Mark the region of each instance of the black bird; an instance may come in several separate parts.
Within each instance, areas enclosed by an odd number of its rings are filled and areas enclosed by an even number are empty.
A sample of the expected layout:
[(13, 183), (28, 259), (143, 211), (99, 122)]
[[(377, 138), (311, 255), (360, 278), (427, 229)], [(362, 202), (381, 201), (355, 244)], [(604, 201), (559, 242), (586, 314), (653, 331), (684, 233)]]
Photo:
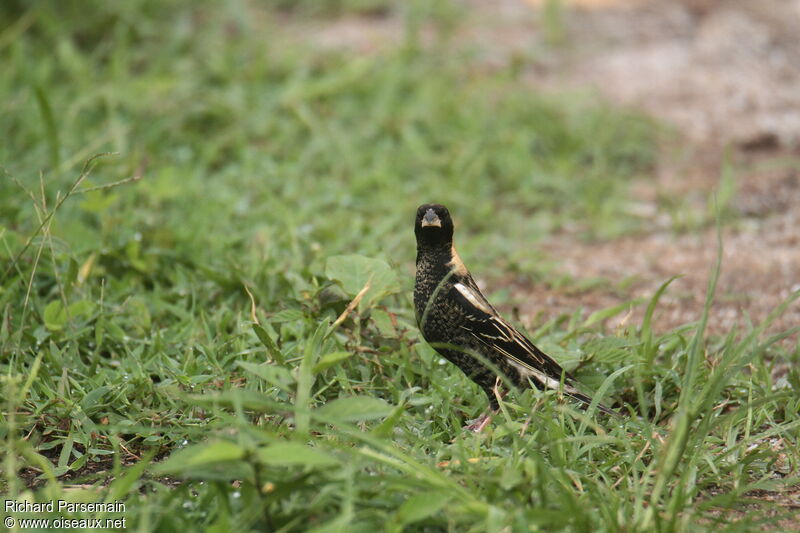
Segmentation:
[[(438, 204), (426, 204), (419, 207), (416, 214), (415, 229), (417, 248), (414, 300), (417, 322), (425, 340), (440, 354), (460, 368), (466, 375), (481, 387), (488, 396), (491, 410), (466, 428), (480, 432), (491, 420), (490, 413), (499, 410), (496, 390), (499, 372), (517, 387), (528, 387), (530, 382), (540, 389), (563, 390), (564, 394), (582, 402), (584, 409), (593, 399), (574, 388), (574, 378), (563, 370), (559, 364), (539, 349), (527, 338), (500, 316), (483, 295), (453, 246), (453, 222), (446, 207)], [(616, 412), (598, 403), (598, 410), (611, 415), (621, 416)]]

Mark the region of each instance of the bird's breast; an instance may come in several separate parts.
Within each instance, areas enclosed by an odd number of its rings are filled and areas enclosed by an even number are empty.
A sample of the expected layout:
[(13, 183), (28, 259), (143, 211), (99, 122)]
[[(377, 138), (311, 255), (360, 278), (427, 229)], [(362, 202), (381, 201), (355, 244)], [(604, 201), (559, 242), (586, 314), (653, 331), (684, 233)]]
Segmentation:
[(452, 342), (454, 333), (460, 331), (460, 326), (464, 321), (463, 312), (454, 303), (451, 293), (454, 289), (453, 283), (445, 282), (440, 284), (420, 283), (415, 291), (415, 307), (418, 325), (425, 339), (430, 342)]

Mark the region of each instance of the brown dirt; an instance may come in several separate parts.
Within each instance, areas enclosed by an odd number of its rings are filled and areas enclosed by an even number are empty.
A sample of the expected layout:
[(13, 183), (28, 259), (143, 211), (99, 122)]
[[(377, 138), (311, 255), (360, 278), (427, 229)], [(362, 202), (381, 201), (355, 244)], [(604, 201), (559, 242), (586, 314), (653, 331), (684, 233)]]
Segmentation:
[[(573, 310), (578, 307), (594, 310), (614, 305), (631, 298), (649, 298), (663, 282), (672, 276), (682, 276), (672, 283), (659, 305), (655, 320), (659, 329), (666, 330), (700, 318), (709, 279), (717, 257), (717, 234), (710, 222), (706, 228), (690, 233), (677, 234), (669, 228), (673, 224), (665, 214), (659, 215), (655, 205), (657, 195), (686, 197), (695, 194), (704, 201), (715, 183), (704, 183), (707, 174), (693, 183), (678, 179), (676, 175), (690, 175), (690, 171), (674, 169), (660, 184), (641, 188), (637, 194), (655, 215), (651, 229), (636, 236), (595, 243), (583, 243), (557, 234), (543, 245), (548, 254), (561, 260), (564, 272), (575, 278), (603, 278), (612, 282), (607, 290), (595, 289), (584, 293), (561, 291), (548, 294), (545, 307), (538, 303), (522, 311), (530, 313), (546, 307), (548, 316)], [(726, 225), (722, 232), (723, 251), (721, 273), (709, 325), (712, 333), (723, 334), (748, 318), (759, 323), (795, 291), (800, 290), (800, 216), (792, 207), (800, 204), (800, 172), (792, 165), (763, 166), (753, 163), (753, 157), (747, 156), (739, 180), (739, 189), (729, 205), (736, 217), (735, 223)], [(800, 324), (800, 305), (794, 304), (781, 315), (770, 330), (782, 331)], [(628, 319), (629, 323), (639, 321), (645, 309), (643, 304)], [(662, 162), (660, 171), (671, 164)]]
[(610, 100), (640, 107), (678, 127), (683, 135), (696, 142), (732, 143), (742, 146), (797, 146), (800, 141), (800, 71), (800, 2), (793, 0), (734, 0), (618, 1), (611, 7), (574, 7), (565, 16), (565, 40), (571, 45), (568, 53), (557, 54), (558, 68), (545, 74), (561, 86), (597, 87)]

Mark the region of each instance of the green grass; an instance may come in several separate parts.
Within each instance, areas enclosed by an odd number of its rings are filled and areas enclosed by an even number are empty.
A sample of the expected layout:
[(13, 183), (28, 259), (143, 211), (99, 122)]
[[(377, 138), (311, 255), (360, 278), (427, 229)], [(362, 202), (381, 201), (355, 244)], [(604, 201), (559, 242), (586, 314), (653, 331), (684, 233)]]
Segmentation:
[[(414, 251), (412, 219), (417, 204), (434, 200), (448, 204), (457, 219), (460, 253), (475, 271), (552, 279), (550, 261), (534, 249), (538, 239), (567, 226), (591, 240), (629, 234), (644, 224), (630, 210), (628, 184), (647, 173), (654, 151), (655, 126), (642, 117), (571, 96), (541, 96), (516, 77), (518, 68), (488, 70), (471, 62), (446, 36), (425, 45), (414, 29), (431, 17), (433, 29), (459, 23), (418, 6), (393, 7), (411, 23), (404, 44), (366, 55), (318, 50), (289, 36), (293, 18), (347, 13), (362, 3), (337, 2), (330, 12), (282, 4), (136, 1), (120, 3), (72, 2), (6, 3), (0, 10), (0, 165), (0, 350), (2, 493), (13, 500), (125, 501), (128, 530), (429, 531), (635, 531), (742, 530), (786, 514), (763, 503), (745, 508), (751, 490), (780, 490), (796, 482), (800, 375), (791, 369), (788, 388), (775, 389), (772, 366), (799, 356), (756, 326), (719, 339), (705, 336), (703, 321), (661, 334), (650, 328), (658, 294), (646, 321), (612, 333), (597, 328), (599, 315), (558, 319), (531, 333), (607, 403), (623, 404), (642, 417), (622, 424), (588, 415), (548, 394), (528, 391), (510, 395), (491, 432), (468, 435), (460, 427), (486, 407), (484, 394), (420, 340), (410, 305)], [(346, 320), (335, 321), (370, 278), (373, 286)], [(71, 517), (107, 517), (80, 511)], [(738, 509), (741, 523), (726, 519)]]

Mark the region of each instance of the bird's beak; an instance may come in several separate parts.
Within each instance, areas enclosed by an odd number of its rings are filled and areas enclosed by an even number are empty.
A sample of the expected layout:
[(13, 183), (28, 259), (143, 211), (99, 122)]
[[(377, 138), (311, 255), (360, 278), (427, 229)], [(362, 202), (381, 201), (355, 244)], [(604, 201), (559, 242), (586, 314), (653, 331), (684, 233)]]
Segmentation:
[(441, 228), (441, 221), (434, 211), (433, 209), (428, 209), (425, 214), (423, 218), (421, 223), (421, 227), (433, 226)]

